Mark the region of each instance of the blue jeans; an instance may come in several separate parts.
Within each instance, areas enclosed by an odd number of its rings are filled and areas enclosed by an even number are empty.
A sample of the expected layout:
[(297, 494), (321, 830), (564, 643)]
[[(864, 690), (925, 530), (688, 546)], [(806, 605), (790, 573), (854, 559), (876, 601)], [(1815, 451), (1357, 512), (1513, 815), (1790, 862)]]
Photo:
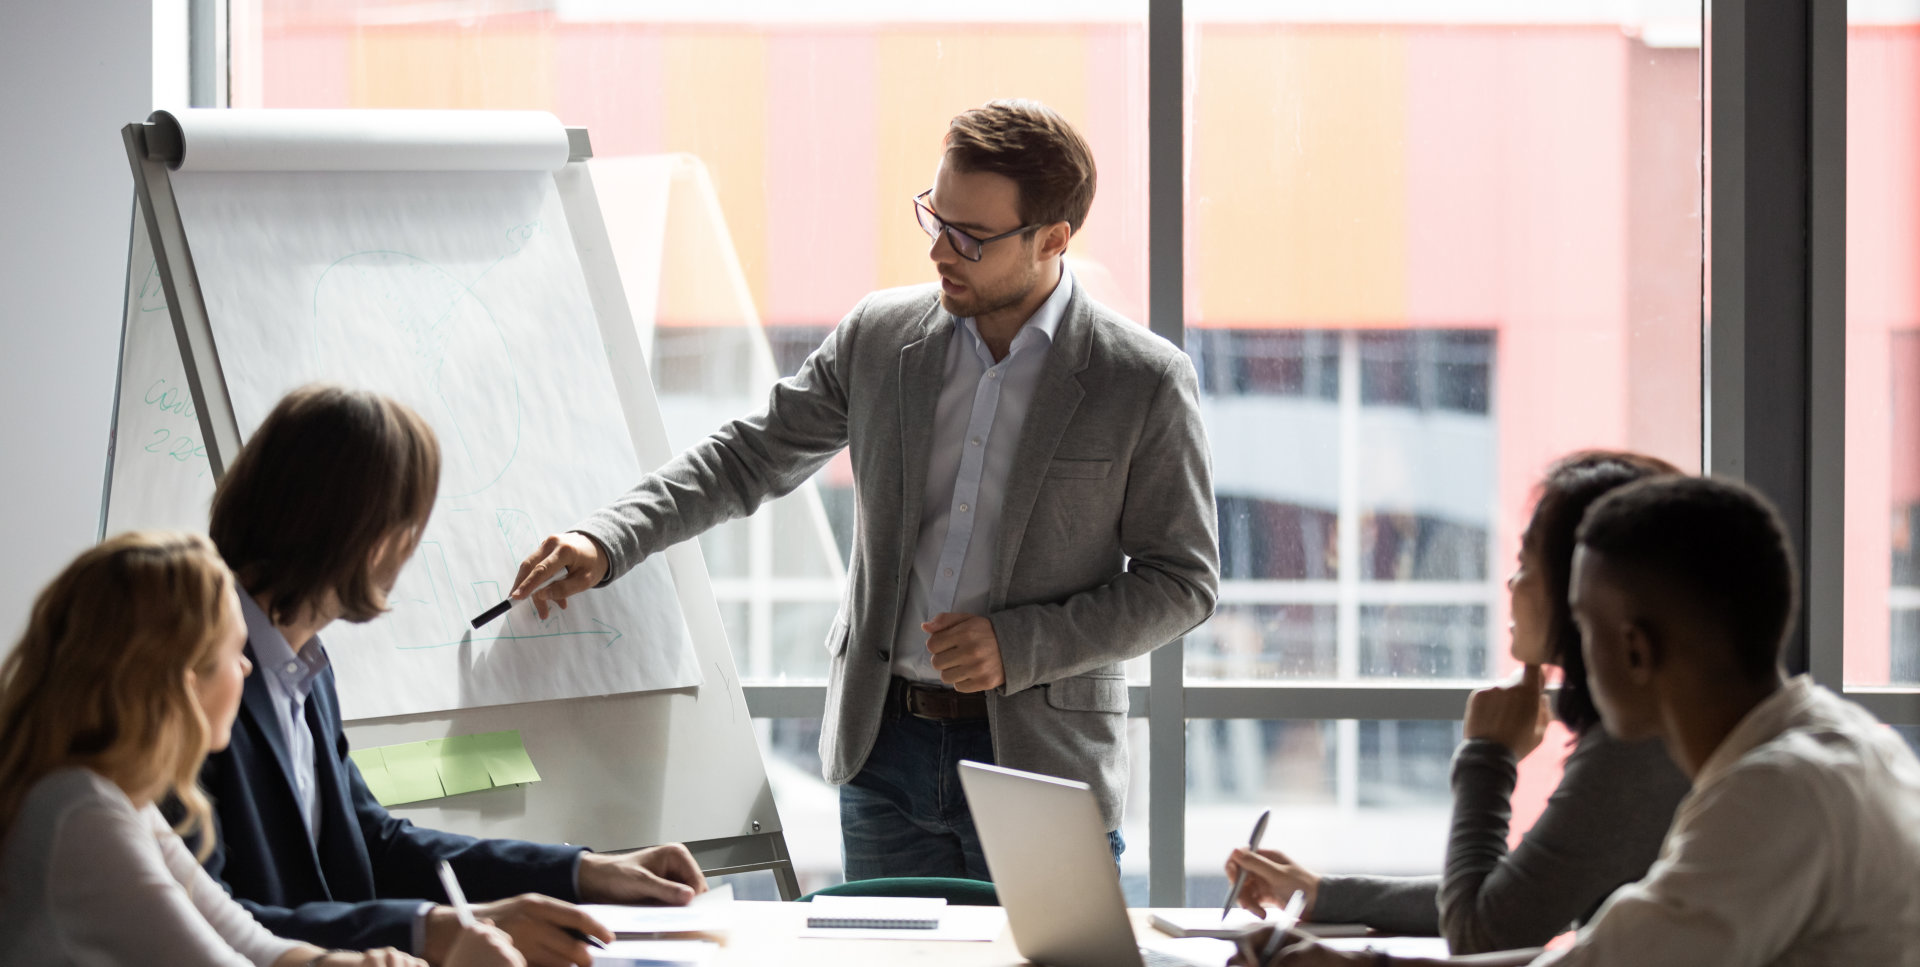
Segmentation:
[[(885, 877), (949, 877), (991, 880), (987, 865), (959, 779), (958, 762), (965, 759), (991, 764), (995, 761), (988, 723), (984, 720), (948, 721), (924, 719), (889, 709), (874, 745), (860, 773), (840, 789), (844, 871), (848, 881)], [(1126, 843), (1117, 829), (1107, 834), (1116, 865)]]

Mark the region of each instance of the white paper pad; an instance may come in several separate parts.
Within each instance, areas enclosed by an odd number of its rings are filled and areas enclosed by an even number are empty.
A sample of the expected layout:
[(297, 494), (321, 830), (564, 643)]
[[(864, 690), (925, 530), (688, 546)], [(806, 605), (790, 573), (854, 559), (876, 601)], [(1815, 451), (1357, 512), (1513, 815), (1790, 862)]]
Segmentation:
[(1234, 943), (1225, 940), (1202, 938), (1176, 938), (1156, 936), (1142, 942), (1141, 947), (1174, 957), (1196, 967), (1223, 967), (1238, 951)]
[(1384, 952), (1398, 957), (1446, 959), (1451, 955), (1446, 940), (1438, 937), (1373, 937), (1369, 938), (1341, 938), (1321, 940), (1322, 945), (1333, 949), (1349, 951), (1375, 951)]
[(172, 180), (240, 431), (249, 436), (283, 393), (310, 381), (327, 380), (386, 393), (413, 407), (436, 430), (442, 453), (439, 499), (416, 552), (389, 597), (391, 612), (368, 624), (337, 623), (326, 631), (345, 719), (685, 687), (703, 681), (664, 557), (655, 556), (611, 586), (579, 597), (542, 620), (526, 602), (477, 631), (467, 621), (505, 597), (524, 555), (637, 482), (641, 474), (553, 175), (538, 172), (211, 172), (179, 172)]
[[(1187, 936), (1217, 937), (1239, 933), (1267, 925), (1270, 921), (1255, 916), (1244, 908), (1234, 908), (1223, 920), (1218, 909), (1198, 908), (1171, 910), (1157, 910), (1152, 914), (1155, 927), (1176, 937)], [(1168, 928), (1168, 924), (1178, 928), (1179, 933)]]
[(615, 967), (695, 967), (715, 962), (719, 948), (717, 944), (703, 941), (675, 940), (617, 940), (606, 949), (593, 952), (593, 964)]
[(602, 904), (583, 904), (580, 908), (621, 937), (684, 933), (726, 934), (730, 929), (732, 918), (733, 888), (732, 884), (724, 884), (697, 897), (686, 906), (645, 906)]
[[(801, 938), (989, 942), (998, 938), (1006, 929), (1006, 911), (999, 906), (947, 906), (940, 915), (940, 925), (934, 929), (885, 929), (801, 928), (798, 934)], [(826, 898), (822, 897), (812, 901), (817, 903)]]

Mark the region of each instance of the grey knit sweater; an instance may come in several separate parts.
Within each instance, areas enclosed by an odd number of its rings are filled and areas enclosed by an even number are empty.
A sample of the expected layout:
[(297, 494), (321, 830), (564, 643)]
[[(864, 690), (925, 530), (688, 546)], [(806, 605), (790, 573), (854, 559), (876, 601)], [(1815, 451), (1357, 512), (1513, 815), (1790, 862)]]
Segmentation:
[(1620, 744), (1597, 726), (1588, 730), (1565, 761), (1564, 774), (1540, 818), (1511, 853), (1507, 844), (1517, 761), (1506, 747), (1488, 740), (1467, 740), (1457, 750), (1450, 773), (1455, 806), (1444, 874), (1424, 877), (1328, 876), (1322, 878), (1312, 915), (1315, 922), (1361, 922), (1384, 931), (1412, 935), (1445, 935), (1454, 954), (1535, 946), (1587, 920), (1617, 887), (1641, 878), (1655, 859), (1674, 813), (1690, 785), (1658, 741)]

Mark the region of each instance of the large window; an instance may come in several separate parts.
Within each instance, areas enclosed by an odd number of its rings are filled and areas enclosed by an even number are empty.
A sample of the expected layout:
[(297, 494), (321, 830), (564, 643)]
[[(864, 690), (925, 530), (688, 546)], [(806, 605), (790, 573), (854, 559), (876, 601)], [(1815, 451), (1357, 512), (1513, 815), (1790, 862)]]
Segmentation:
[[(928, 183), (946, 118), (995, 95), (1047, 100), (1089, 135), (1100, 169), (1100, 196), (1070, 256), (1081, 284), (1120, 311), (1183, 340), (1199, 374), (1217, 484), (1224, 586), (1217, 616), (1183, 641), (1178, 670), (1136, 662), (1134, 681), (1183, 696), (1185, 708), (1157, 703), (1134, 723), (1135, 785), (1127, 813), (1129, 898), (1167, 903), (1219, 896), (1221, 859), (1262, 807), (1288, 815), (1269, 840), (1327, 871), (1428, 872), (1440, 866), (1448, 763), (1465, 688), (1509, 671), (1505, 588), (1538, 473), (1554, 458), (1584, 447), (1630, 448), (1701, 467), (1703, 130), (1702, 0), (1248, 2), (1244, 0), (986, 1), (968, 6), (833, 0), (668, 4), (589, 0), (228, 0), (234, 106), (542, 108), (592, 131), (599, 188), (676, 445), (753, 409), (866, 291), (930, 278), (908, 200)], [(1851, 0), (1848, 67), (1845, 680), (1863, 696), (1920, 684), (1920, 283), (1920, 2)], [(759, 727), (789, 840), (808, 888), (838, 877), (837, 808), (813, 758), (831, 622), (854, 526), (850, 468), (842, 457), (795, 494), (701, 539), (741, 676), (765, 705)], [(1181, 126), (1149, 131), (1149, 9), (1183, 13)], [(1515, 825), (1529, 824), (1557, 779), (1566, 735), (1557, 731), (1524, 765)], [(1179, 263), (1186, 307), (1178, 318), (1146, 319), (1152, 271)], [(1186, 243), (1148, 251), (1148, 203), (1179, 195)], [(1184, 179), (1148, 180), (1150, 149), (1183, 138)], [(1914, 705), (1874, 704), (1918, 743)], [(1178, 861), (1147, 868), (1148, 841)]]
[(1847, 325), (1845, 677), (1850, 686), (1920, 685), (1920, 288), (1913, 267), (1920, 264), (1920, 85), (1920, 3), (1908, 2), (1850, 3), (1847, 85)]
[[(1509, 669), (1505, 588), (1538, 475), (1553, 458), (1584, 447), (1633, 448), (1697, 469), (1700, 455), (1701, 97), (1699, 4), (1641, 4), (1627, 21), (1595, 4), (1400, 3), (1273, 5), (1188, 2), (1187, 346), (1199, 371), (1215, 463), (1225, 581), (1218, 615), (1185, 642), (1188, 681), (1325, 683), (1346, 688), (1350, 719), (1331, 721), (1195, 720), (1188, 724), (1187, 900), (1218, 902), (1220, 858), (1262, 805), (1286, 806), (1289, 818), (1268, 841), (1326, 872), (1434, 873), (1443, 856), (1449, 763), (1458, 723), (1396, 720), (1396, 688), (1436, 682), (1478, 682)], [(1559, 730), (1525, 765), (1517, 820), (1529, 823), (1558, 777), (1566, 737)], [(1274, 692), (1268, 714), (1287, 715), (1291, 692)]]
[[(579, 0), (527, 3), (475, 0), (424, 6), (402, 0), (233, 0), (232, 102), (235, 106), (543, 109), (591, 131), (594, 173), (637, 320), (649, 330), (652, 373), (675, 447), (691, 444), (727, 420), (756, 410), (775, 378), (792, 373), (838, 320), (870, 290), (931, 279), (925, 237), (912, 219), (910, 199), (929, 185), (948, 117), (993, 97), (1037, 97), (1064, 113), (1092, 143), (1100, 174), (1098, 203), (1070, 255), (1076, 278), (1094, 296), (1137, 318), (1145, 304), (1145, 3), (997, 3), (962, 12), (926, 4), (745, 2), (703, 8)], [(823, 643), (839, 602), (854, 516), (850, 465), (843, 454), (800, 491), (702, 537), (701, 545), (744, 683), (820, 683), (828, 670)], [(768, 719), (761, 726), (763, 745), (803, 887), (821, 886), (839, 876), (837, 811), (814, 752), (818, 720)], [(1146, 883), (1143, 778), (1126, 870), (1140, 900)]]

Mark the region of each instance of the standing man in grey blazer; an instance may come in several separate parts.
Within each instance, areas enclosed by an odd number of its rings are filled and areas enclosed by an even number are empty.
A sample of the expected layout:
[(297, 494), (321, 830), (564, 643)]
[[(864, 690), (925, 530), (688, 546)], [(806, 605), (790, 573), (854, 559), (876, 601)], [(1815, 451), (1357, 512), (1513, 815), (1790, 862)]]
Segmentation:
[[(551, 536), (522, 564), (512, 597), (532, 597), (538, 610), (616, 578), (646, 557), (795, 489), (844, 447), (851, 450), (859, 520), (844, 600), (826, 642), (832, 660), (820, 749), (827, 781), (840, 785), (846, 876), (988, 876), (955, 765), (967, 758), (1084, 781), (1094, 787), (1117, 860), (1127, 775), (1125, 660), (1150, 651), (1205, 621), (1216, 603), (1219, 565), (1211, 472), (1192, 363), (1179, 348), (1091, 300), (1062, 261), (1096, 191), (1094, 160), (1085, 140), (1053, 110), (1032, 101), (995, 101), (953, 117), (930, 189), (912, 200), (939, 283), (877, 292), (863, 299), (792, 377), (775, 386), (764, 412), (728, 423), (568, 533)], [(568, 577), (534, 591), (562, 566)]]

